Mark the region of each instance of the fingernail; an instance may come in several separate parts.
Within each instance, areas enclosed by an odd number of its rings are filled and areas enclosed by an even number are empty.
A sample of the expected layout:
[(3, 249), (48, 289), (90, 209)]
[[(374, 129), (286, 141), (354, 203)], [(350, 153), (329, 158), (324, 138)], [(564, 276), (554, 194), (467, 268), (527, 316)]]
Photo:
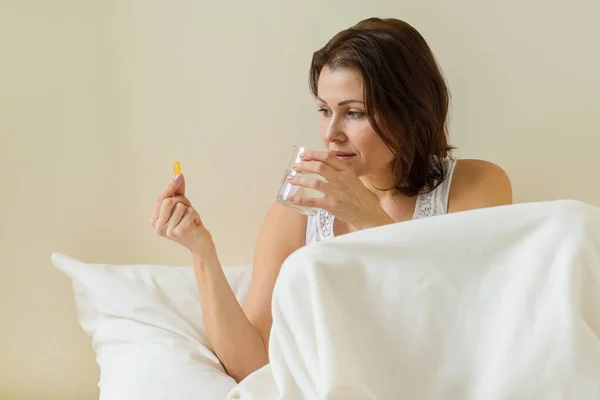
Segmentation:
[(292, 168), (294, 169), (292, 170), (298, 170), (299, 166), (299, 164), (294, 164)]
[(173, 179), (176, 183), (177, 182), (181, 181), (182, 177), (182, 175), (180, 174), (178, 174), (174, 176)]

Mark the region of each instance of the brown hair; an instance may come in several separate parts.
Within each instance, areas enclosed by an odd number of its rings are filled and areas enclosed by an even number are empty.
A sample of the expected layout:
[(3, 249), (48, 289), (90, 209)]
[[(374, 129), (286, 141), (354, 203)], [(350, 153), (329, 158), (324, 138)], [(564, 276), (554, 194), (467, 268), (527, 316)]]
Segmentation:
[(327, 66), (332, 70), (350, 68), (359, 71), (363, 78), (366, 109), (370, 123), (375, 131), (394, 154), (393, 171), (396, 181), (393, 188), (409, 196), (432, 190), (446, 178), (447, 168), (443, 158), (448, 157), (452, 148), (447, 141), (447, 118), (450, 95), (434, 56), (424, 38), (411, 25), (396, 19), (369, 18), (337, 34), (321, 49), (314, 53), (310, 69), (310, 88), (313, 95), (318, 96), (317, 84), (322, 68)]

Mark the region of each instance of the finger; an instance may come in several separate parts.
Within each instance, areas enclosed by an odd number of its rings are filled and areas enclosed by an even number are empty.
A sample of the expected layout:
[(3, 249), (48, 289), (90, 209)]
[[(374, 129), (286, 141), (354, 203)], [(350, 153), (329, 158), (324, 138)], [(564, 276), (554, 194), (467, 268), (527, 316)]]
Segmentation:
[(174, 195), (185, 195), (185, 191), (186, 185), (185, 178), (183, 174), (179, 173), (173, 177), (174, 180), (178, 180), (176, 181), (179, 182), (179, 186), (175, 189)]
[(287, 179), (291, 184), (302, 187), (315, 189), (320, 192), (326, 194), (328, 193), (328, 185), (323, 181), (319, 179), (300, 176), (294, 175), (290, 175)]
[(300, 158), (304, 161), (318, 161), (322, 162), (333, 169), (338, 171), (342, 171), (346, 168), (344, 164), (334, 156), (327, 152), (315, 151), (311, 151), (303, 154)]
[(183, 174), (176, 174), (172, 179), (167, 186), (161, 195), (164, 198), (170, 197), (176, 194), (183, 195), (186, 193), (181, 191), (180, 187), (185, 185), (185, 179)]
[(199, 215), (192, 207), (188, 207), (185, 212), (178, 224), (173, 229), (171, 233), (173, 238), (181, 238), (190, 228), (201, 224)]
[(170, 217), (167, 223), (166, 229), (166, 233), (167, 237), (171, 237), (174, 229), (178, 226), (187, 211), (192, 208), (182, 203), (177, 203), (174, 208)]
[(157, 220), (159, 211), (162, 203), (164, 199), (171, 197), (175, 195), (185, 195), (185, 179), (182, 174), (179, 174), (174, 176), (172, 180), (165, 189), (158, 197), (156, 201), (154, 210), (153, 214), (151, 218), (151, 223), (154, 227), (154, 222)]
[(326, 164), (320, 161), (311, 161), (313, 162), (306, 161), (302, 161), (293, 166), (293, 170), (297, 172), (309, 172), (317, 174), (329, 181), (333, 179), (336, 175), (337, 171)]
[[(163, 202), (167, 200), (167, 199), (163, 199), (160, 203), (156, 205), (151, 218), (150, 222), (152, 227), (156, 228), (155, 224), (159, 217), (160, 212), (162, 205)], [(189, 207), (191, 206), (191, 204), (189, 200), (184, 196), (173, 196), (175, 197), (170, 197), (169, 196), (168, 201), (171, 201), (175, 203), (181, 203)]]
[(326, 202), (325, 198), (306, 198), (295, 196), (288, 196), (286, 200), (291, 204), (297, 206), (313, 208), (326, 209)]
[(154, 226), (158, 234), (162, 235), (166, 234), (167, 223), (171, 217), (173, 211), (178, 202), (175, 197), (171, 197), (163, 200), (161, 204), (159, 213), (158, 218)]

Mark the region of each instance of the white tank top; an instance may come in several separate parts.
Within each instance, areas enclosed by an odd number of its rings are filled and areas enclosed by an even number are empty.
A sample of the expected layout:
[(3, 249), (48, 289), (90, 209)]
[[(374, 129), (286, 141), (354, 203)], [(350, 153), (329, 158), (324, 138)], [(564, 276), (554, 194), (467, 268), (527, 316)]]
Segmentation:
[[(417, 199), (414, 213), (412, 219), (417, 219), (446, 214), (448, 209), (448, 200), (452, 178), (456, 160), (448, 158), (448, 171), (446, 179), (431, 192), (417, 195)], [(319, 209), (316, 215), (308, 217), (306, 235), (306, 245), (307, 245), (334, 237), (333, 228), (334, 216), (325, 210)]]

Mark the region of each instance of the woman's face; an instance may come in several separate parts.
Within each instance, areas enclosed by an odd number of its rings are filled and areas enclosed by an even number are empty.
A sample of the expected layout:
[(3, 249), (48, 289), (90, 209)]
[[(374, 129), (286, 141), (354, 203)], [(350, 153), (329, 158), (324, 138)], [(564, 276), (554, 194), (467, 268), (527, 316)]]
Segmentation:
[(393, 154), (375, 132), (369, 121), (365, 107), (363, 80), (359, 72), (353, 69), (338, 69), (332, 70), (325, 66), (319, 75), (317, 105), (321, 114), (319, 124), (321, 137), (328, 151), (352, 168), (358, 176), (377, 175), (383, 173), (389, 174)]

